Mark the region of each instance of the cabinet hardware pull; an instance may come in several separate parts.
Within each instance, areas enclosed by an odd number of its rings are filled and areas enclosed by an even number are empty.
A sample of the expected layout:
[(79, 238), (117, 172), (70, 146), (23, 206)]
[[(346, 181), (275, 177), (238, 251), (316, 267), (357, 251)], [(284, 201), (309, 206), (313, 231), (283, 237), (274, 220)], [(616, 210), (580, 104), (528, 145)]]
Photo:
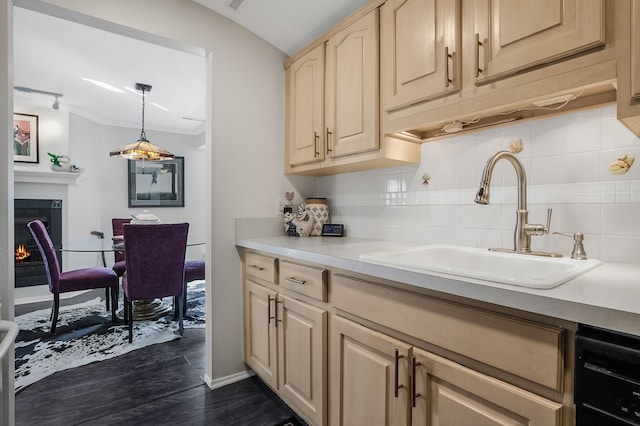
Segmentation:
[(453, 80), (450, 77), (450, 73), (449, 60), (451, 59), (453, 63), (453, 59), (455, 52), (451, 54), (449, 52), (449, 48), (445, 46), (445, 87), (449, 87), (452, 82), (453, 84)]
[(317, 147), (318, 146), (319, 136), (315, 130), (314, 132), (314, 158), (316, 158), (320, 154)]
[(275, 296), (273, 299), (269, 294), (268, 297), (268, 323), (269, 325), (272, 319), (276, 319), (276, 316), (272, 316), (271, 313), (271, 303), (272, 299), (274, 301), (276, 300)]
[(399, 351), (397, 348), (395, 351), (395, 366), (394, 387), (394, 395), (397, 399), (398, 397), (398, 393), (399, 389), (404, 387), (404, 385), (399, 384), (399, 360), (400, 358), (404, 358), (404, 355), (399, 355)]
[(251, 264), (247, 266), (249, 266), (249, 268), (254, 269), (260, 271), (264, 270), (264, 268), (263, 267)]
[(416, 367), (422, 364), (418, 362), (417, 363), (415, 357), (412, 357), (412, 391), (411, 389), (412, 397), (412, 407), (416, 407), (416, 399), (422, 395), (420, 393), (416, 393)]
[(326, 139), (325, 137), (326, 145), (326, 153), (328, 156), (332, 152), (330, 140), (333, 133), (330, 131), (328, 127), (326, 129)]
[(302, 285), (303, 285), (307, 282), (304, 280), (299, 280), (294, 277), (291, 277), (285, 276), (284, 279), (291, 282)]
[[(278, 326), (278, 322), (283, 322), (283, 318), (282, 309), (284, 309), (283, 306), (283, 301), (281, 300), (279, 300), (273, 299), (276, 300), (276, 320), (275, 325), (276, 329)], [(278, 308), (277, 306), (279, 303), (281, 307), (280, 317), (278, 320)]]
[(480, 37), (479, 33), (475, 33), (475, 66), (474, 75), (476, 78), (479, 77), (479, 73), (485, 72), (480, 68), (479, 57), (479, 50), (481, 46), (484, 46), (484, 43), (480, 41)]

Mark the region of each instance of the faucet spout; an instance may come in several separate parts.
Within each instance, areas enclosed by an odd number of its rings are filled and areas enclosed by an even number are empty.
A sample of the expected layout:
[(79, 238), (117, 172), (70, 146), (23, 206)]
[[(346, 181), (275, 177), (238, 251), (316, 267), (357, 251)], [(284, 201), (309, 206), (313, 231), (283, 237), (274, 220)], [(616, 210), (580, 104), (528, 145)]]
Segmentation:
[(489, 204), (489, 190), (492, 178), (492, 174), (496, 164), (501, 160), (506, 160), (510, 162), (514, 168), (517, 176), (518, 184), (518, 210), (527, 210), (527, 198), (526, 187), (527, 183), (526, 174), (523, 165), (515, 155), (509, 151), (498, 151), (489, 158), (484, 168), (480, 187), (476, 196), (475, 202), (481, 204)]
[(523, 252), (530, 252), (531, 237), (525, 230), (528, 220), (526, 181), (526, 174), (523, 165), (515, 155), (509, 151), (498, 151), (489, 158), (484, 168), (479, 189), (476, 195), (475, 202), (479, 204), (489, 204), (490, 194), (490, 187), (493, 171), (497, 163), (502, 160), (507, 160), (514, 168), (516, 173), (518, 184), (518, 207), (516, 225), (514, 232), (514, 251)]

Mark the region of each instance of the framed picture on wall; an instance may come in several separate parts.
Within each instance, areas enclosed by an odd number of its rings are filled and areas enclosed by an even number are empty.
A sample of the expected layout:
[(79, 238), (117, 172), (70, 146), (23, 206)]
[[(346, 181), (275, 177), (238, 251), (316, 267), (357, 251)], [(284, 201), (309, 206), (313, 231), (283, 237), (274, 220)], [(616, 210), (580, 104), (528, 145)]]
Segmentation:
[(39, 143), (38, 120), (38, 116), (34, 115), (18, 113), (14, 113), (13, 122), (13, 146), (14, 162), (29, 163), (39, 163)]
[(175, 157), (174, 159), (158, 161), (129, 160), (128, 165), (128, 207), (184, 207), (185, 203), (184, 190), (184, 157)]

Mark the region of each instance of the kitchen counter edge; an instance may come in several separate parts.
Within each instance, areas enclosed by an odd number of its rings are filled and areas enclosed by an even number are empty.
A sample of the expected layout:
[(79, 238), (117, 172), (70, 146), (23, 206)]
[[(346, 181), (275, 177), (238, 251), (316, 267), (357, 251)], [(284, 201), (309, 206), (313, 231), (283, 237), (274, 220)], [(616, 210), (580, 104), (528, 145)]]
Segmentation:
[(359, 254), (384, 250), (407, 248), (424, 244), (417, 244), (358, 238), (315, 237), (303, 238), (276, 236), (275, 237), (237, 238), (235, 246), (276, 256), (318, 264), (423, 288), (534, 313), (633, 334), (640, 335), (640, 283), (640, 266), (635, 265), (607, 262), (579, 277), (551, 289), (535, 289), (471, 279), (444, 274), (412, 271), (400, 268), (379, 265), (360, 260)]

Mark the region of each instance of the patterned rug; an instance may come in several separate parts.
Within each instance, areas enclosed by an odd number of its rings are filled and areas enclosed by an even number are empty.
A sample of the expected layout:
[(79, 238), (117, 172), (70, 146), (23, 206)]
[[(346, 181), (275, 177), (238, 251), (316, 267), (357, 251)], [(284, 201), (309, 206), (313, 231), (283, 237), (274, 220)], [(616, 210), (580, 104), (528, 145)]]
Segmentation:
[[(106, 311), (104, 300), (97, 298), (87, 302), (60, 308), (59, 317), (54, 337), (49, 335), (51, 309), (40, 310), (17, 316), (15, 320), (20, 329), (16, 342), (15, 375), (15, 384), (16, 392), (37, 381), (57, 372), (118, 356), (143, 347), (180, 338), (177, 321), (173, 321), (173, 311), (160, 319), (151, 321), (134, 321), (134, 330), (133, 343), (128, 343), (128, 327), (120, 323), (112, 324), (110, 312)], [(205, 281), (193, 281), (188, 284), (187, 297), (187, 308), (184, 324), (184, 328), (203, 328), (205, 324)], [(172, 298), (166, 298), (165, 303), (172, 303)]]

